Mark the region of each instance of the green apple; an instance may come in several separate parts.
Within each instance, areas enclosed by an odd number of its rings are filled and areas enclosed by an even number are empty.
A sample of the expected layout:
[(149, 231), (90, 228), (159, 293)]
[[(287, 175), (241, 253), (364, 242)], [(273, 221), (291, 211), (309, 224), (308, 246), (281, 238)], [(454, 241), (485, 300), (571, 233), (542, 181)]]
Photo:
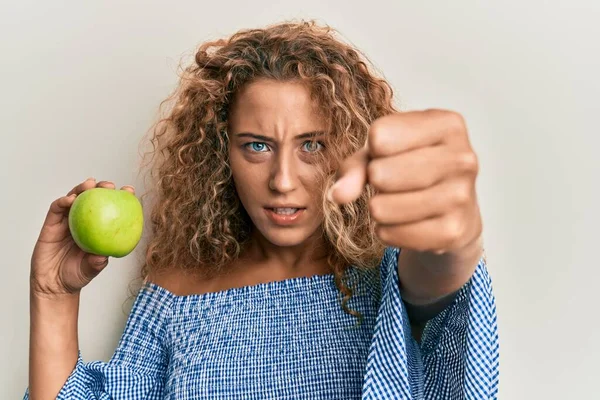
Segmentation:
[(78, 195), (70, 209), (68, 218), (69, 228), (72, 236), (77, 245), (86, 252), (98, 255), (117, 257), (123, 257), (132, 252), (140, 241), (143, 229), (143, 214), (142, 205), (134, 194), (123, 189), (119, 190), (104, 188), (94, 188), (85, 191)]

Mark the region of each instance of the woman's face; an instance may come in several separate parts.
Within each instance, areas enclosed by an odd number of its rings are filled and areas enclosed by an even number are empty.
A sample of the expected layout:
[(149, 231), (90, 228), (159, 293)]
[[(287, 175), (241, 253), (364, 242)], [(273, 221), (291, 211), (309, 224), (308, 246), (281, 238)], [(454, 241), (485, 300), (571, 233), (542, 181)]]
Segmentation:
[(321, 192), (317, 182), (318, 176), (317, 153), (324, 153), (324, 126), (317, 107), (311, 100), (308, 88), (299, 83), (268, 80), (263, 79), (251, 83), (238, 93), (229, 113), (228, 130), (230, 141), (230, 161), (236, 189), (242, 204), (259, 232), (270, 242), (277, 246), (293, 246), (301, 244), (318, 231), (323, 219), (320, 204)]

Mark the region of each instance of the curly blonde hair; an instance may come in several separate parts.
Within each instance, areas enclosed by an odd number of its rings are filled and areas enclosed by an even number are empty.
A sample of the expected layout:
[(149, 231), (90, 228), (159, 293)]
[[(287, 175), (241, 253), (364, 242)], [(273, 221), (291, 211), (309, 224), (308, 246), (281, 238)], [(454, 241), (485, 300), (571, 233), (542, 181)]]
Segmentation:
[[(259, 29), (240, 30), (228, 38), (202, 43), (198, 49), (192, 64), (183, 68), (177, 88), (160, 106), (166, 111), (151, 130), (149, 159), (150, 190), (141, 197), (153, 197), (150, 221), (151, 236), (147, 243), (141, 276), (145, 281), (150, 274), (171, 268), (177, 268), (209, 274), (218, 274), (238, 257), (249, 239), (252, 224), (236, 193), (228, 156), (227, 122), (229, 106), (240, 89), (256, 79), (265, 78), (280, 81), (299, 81), (307, 84), (313, 97), (321, 107), (327, 126), (329, 162), (334, 166), (364, 145), (370, 124), (377, 118), (395, 111), (392, 101), (392, 88), (384, 79), (376, 76), (366, 58), (360, 51), (336, 37), (338, 32), (329, 26), (322, 26), (313, 21), (286, 22)], [(368, 201), (374, 191), (368, 186), (360, 198), (350, 204), (338, 206), (323, 199), (323, 234), (329, 250), (328, 261), (343, 299), (344, 310), (353, 313), (346, 306), (353, 290), (344, 283), (345, 272), (350, 264), (362, 269), (374, 268), (380, 262), (384, 247), (374, 233), (374, 224), (368, 212)], [(335, 178), (335, 167), (324, 176), (324, 190), (332, 184)]]

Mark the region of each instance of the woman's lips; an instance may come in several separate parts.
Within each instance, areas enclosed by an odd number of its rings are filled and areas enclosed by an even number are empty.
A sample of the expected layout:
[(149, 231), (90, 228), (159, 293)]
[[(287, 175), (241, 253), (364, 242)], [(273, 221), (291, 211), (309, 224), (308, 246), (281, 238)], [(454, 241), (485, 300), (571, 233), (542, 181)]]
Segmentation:
[(298, 222), (299, 219), (303, 216), (306, 209), (304, 208), (299, 208), (292, 214), (284, 214), (276, 213), (273, 208), (264, 208), (265, 212), (270, 220), (276, 224), (281, 225), (290, 225)]

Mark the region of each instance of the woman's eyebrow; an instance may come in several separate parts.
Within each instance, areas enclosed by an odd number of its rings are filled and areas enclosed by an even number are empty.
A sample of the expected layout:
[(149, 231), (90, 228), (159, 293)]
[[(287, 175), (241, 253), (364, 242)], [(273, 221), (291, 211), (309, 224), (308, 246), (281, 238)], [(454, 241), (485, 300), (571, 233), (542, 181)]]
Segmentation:
[(306, 139), (321, 136), (325, 134), (323, 131), (310, 131), (312, 132), (307, 132), (296, 136), (295, 139)]
[[(271, 137), (257, 134), (248, 132), (243, 132), (235, 135), (236, 137), (241, 138), (250, 138), (266, 142), (273, 143), (276, 141)], [(324, 135), (324, 131), (311, 131), (309, 132), (303, 133), (299, 135), (295, 136), (295, 139), (305, 139), (312, 138)]]

